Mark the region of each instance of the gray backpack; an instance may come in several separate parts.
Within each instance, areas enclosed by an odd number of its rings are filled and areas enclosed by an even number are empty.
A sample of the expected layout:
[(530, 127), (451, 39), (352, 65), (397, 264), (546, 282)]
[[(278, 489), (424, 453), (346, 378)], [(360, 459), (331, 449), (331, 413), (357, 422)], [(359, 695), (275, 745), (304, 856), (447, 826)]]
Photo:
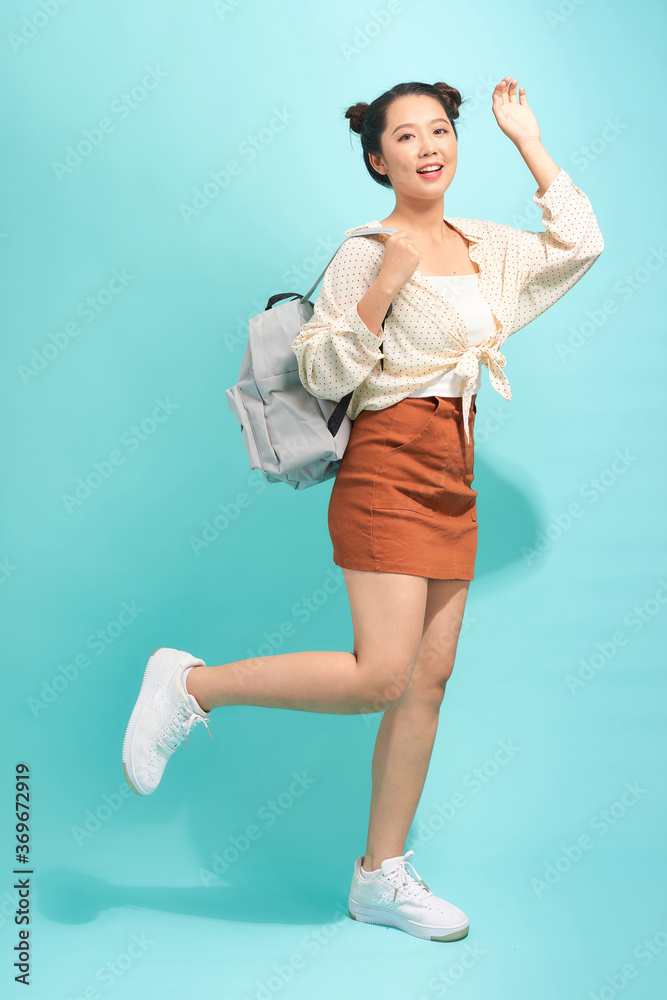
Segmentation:
[[(243, 358), (237, 384), (225, 391), (228, 405), (238, 420), (251, 468), (260, 470), (268, 483), (283, 482), (295, 489), (304, 489), (335, 477), (349, 439), (352, 423), (346, 413), (352, 391), (337, 402), (323, 399), (309, 392), (300, 380), (296, 357), (291, 347), (301, 328), (313, 315), (314, 305), (309, 299), (324, 276), (335, 253), (307, 293), (280, 293), (270, 297), (265, 311), (249, 320), (249, 337)], [(351, 234), (346, 239), (385, 233), (390, 235), (398, 231), (392, 228), (368, 227)], [(391, 312), (391, 304), (382, 325)]]

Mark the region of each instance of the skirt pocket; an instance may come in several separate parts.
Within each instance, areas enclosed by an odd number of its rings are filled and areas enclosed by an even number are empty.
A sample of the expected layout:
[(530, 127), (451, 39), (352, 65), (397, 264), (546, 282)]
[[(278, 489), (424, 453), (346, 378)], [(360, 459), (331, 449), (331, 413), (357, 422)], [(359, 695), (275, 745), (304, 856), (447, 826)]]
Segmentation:
[(406, 449), (417, 443), (418, 439), (428, 431), (429, 427), (435, 418), (441, 403), (441, 397), (407, 397), (391, 407), (387, 408), (384, 412), (391, 416), (385, 443), (385, 447), (390, 451), (395, 452)]
[(387, 431), (382, 455), (376, 472), (371, 504), (372, 509), (411, 511), (426, 517), (433, 517), (443, 483), (443, 443), (437, 416), (442, 402), (441, 397), (407, 397), (395, 405)]

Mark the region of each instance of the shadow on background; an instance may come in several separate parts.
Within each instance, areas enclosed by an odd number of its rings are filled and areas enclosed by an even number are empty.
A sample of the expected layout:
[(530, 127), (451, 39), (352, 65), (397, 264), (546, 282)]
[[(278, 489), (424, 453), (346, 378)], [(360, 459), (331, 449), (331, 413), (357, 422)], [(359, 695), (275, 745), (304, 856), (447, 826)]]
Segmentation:
[[(526, 567), (522, 551), (523, 546), (534, 548), (537, 530), (543, 522), (543, 518), (539, 516), (538, 507), (529, 497), (525, 489), (518, 486), (493, 466), (476, 456), (473, 487), (479, 494), (478, 502), (479, 543), (475, 571), (475, 581), (498, 571), (519, 566)], [(520, 466), (514, 462), (513, 474), (520, 475)]]
[[(333, 912), (338, 904), (341, 916), (347, 913), (347, 897), (334, 900), (323, 895), (317, 898), (314, 892), (299, 894), (295, 883), (290, 883), (289, 890), (276, 879), (273, 886), (267, 884), (265, 871), (256, 871), (255, 884), (234, 886), (187, 887), (131, 886), (112, 883), (73, 868), (53, 867), (40, 873), (38, 898), (42, 913), (48, 918), (59, 923), (74, 925), (92, 922), (105, 910), (116, 907), (137, 907), (191, 916), (240, 922), (290, 924), (314, 924), (331, 922)], [(312, 887), (312, 881), (303, 881), (304, 888)]]

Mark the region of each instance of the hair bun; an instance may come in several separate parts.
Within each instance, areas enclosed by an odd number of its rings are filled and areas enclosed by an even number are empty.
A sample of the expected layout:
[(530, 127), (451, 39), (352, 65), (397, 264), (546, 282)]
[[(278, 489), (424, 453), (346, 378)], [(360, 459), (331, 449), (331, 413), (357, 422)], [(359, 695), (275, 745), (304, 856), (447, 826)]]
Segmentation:
[(363, 129), (364, 119), (369, 108), (368, 104), (363, 102), (359, 102), (346, 110), (345, 116), (350, 122), (350, 129), (357, 134), (361, 134)]
[(457, 89), (443, 82), (436, 82), (433, 85), (445, 98), (452, 110), (451, 117), (458, 118), (459, 114), (459, 108), (462, 102), (462, 95)]

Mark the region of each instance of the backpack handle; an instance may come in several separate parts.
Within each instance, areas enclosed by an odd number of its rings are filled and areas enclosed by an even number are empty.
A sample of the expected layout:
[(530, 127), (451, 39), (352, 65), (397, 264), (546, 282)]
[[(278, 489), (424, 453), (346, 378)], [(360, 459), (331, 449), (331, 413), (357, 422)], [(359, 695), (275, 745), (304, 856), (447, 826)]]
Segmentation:
[(391, 235), (398, 231), (394, 228), (380, 227), (367, 227), (361, 228), (347, 237), (334, 253), (320, 275), (308, 291), (304, 294), (296, 293), (281, 293), (271, 296), (268, 300), (266, 308), (267, 310), (271, 308), (283, 299), (289, 299), (299, 298), (302, 302), (308, 300), (315, 290), (323, 278), (325, 273), (331, 262), (342, 245), (349, 239), (355, 236), (383, 234), (384, 233)]
[(332, 256), (320, 275), (309, 290), (301, 297), (302, 301), (308, 300), (322, 279), (331, 262), (340, 248), (347, 240), (357, 236), (363, 236), (381, 234), (386, 234), (391, 235), (397, 232), (397, 229), (384, 227), (370, 226), (364, 228), (360, 228), (356, 231), (350, 234), (337, 249)]

